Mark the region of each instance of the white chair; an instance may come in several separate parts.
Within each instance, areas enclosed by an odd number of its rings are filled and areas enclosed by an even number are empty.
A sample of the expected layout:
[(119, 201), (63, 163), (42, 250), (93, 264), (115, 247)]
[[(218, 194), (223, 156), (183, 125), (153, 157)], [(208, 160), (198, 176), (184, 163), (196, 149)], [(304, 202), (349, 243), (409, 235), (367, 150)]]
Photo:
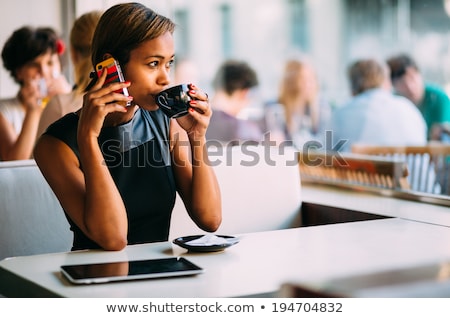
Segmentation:
[(34, 160), (12, 161), (0, 162), (0, 260), (8, 257), (70, 251), (72, 244), (72, 233), (59, 202), (38, 168)]
[[(295, 226), (299, 216), (301, 205), (301, 186), (297, 155), (293, 148), (266, 147), (262, 145), (256, 145), (248, 146), (241, 145), (237, 146), (218, 148), (210, 151), (210, 160), (214, 168), (221, 189), (223, 220), (216, 234), (236, 234), (289, 228)], [(180, 198), (177, 198), (177, 202), (173, 212), (170, 233), (171, 239), (181, 236), (204, 233), (190, 219)]]

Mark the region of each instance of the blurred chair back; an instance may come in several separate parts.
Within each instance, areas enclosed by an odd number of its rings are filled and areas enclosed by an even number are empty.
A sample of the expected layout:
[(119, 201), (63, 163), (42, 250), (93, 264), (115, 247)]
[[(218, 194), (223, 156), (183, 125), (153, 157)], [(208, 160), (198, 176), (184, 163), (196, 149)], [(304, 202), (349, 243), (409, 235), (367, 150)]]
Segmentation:
[[(216, 174), (221, 191), (223, 219), (217, 234), (234, 234), (283, 229), (296, 226), (299, 216), (301, 205), (301, 182), (295, 150), (291, 148), (266, 147), (261, 145), (244, 146), (240, 145), (231, 147), (221, 147), (209, 152), (209, 157)], [(179, 236), (203, 233), (190, 219), (181, 200), (178, 197), (172, 216), (172, 222), (170, 230), (170, 238), (175, 238)]]
[(408, 180), (411, 190), (421, 192), (448, 195), (450, 194), (450, 144), (436, 143), (431, 143), (424, 146), (383, 146), (356, 144), (352, 145), (352, 152), (359, 154), (377, 155), (386, 158), (394, 158), (403, 160), (407, 163), (409, 172)]
[(72, 233), (59, 202), (37, 166), (34, 160), (21, 160), (0, 162), (0, 259), (17, 256), (22, 256), (47, 253), (70, 251), (72, 244)]
[(364, 186), (389, 189), (407, 189), (409, 186), (406, 179), (408, 172), (407, 167), (404, 161), (395, 159), (384, 159), (376, 156), (358, 155), (319, 151), (311, 151), (305, 152), (299, 151), (299, 164), (302, 182), (319, 183), (323, 183), (347, 186)]

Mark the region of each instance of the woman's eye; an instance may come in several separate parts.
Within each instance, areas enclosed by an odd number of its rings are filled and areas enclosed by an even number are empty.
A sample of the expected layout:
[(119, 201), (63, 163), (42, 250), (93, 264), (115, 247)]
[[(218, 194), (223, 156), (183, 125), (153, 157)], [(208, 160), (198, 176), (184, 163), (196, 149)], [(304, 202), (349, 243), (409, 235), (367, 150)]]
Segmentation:
[(159, 63), (157, 62), (159, 61), (152, 61), (154, 62), (150, 62), (148, 65), (151, 67), (157, 67)]
[(173, 66), (174, 61), (173, 60), (169, 62), (165, 65), (167, 66), (165, 67), (170, 68)]

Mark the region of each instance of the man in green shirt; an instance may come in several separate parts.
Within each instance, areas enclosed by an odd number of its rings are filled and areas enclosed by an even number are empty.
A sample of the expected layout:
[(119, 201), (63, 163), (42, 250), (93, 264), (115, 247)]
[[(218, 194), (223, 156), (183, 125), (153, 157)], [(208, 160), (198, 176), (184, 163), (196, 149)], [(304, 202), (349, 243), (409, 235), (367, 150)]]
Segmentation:
[(443, 89), (435, 85), (425, 82), (414, 60), (406, 54), (402, 54), (388, 58), (387, 62), (391, 70), (391, 78), (394, 89), (399, 94), (404, 96), (412, 101), (418, 108), (421, 112), (427, 124), (428, 130), (428, 139), (440, 140), (440, 132), (442, 128), (450, 124), (450, 99)]

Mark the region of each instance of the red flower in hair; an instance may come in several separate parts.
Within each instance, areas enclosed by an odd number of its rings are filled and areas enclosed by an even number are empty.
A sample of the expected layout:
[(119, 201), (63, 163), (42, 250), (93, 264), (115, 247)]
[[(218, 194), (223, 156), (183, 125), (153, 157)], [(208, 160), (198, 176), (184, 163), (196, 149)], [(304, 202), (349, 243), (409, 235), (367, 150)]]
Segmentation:
[(63, 40), (62, 39), (58, 39), (56, 42), (56, 53), (57, 51), (58, 55), (62, 55), (64, 53), (65, 49), (65, 44)]

